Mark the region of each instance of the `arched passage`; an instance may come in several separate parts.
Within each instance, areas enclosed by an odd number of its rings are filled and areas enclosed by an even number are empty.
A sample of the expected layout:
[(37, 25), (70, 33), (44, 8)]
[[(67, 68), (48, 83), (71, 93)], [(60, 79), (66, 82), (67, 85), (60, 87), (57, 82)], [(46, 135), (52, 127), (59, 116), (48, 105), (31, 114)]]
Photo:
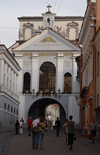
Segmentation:
[(46, 116), (45, 118), (46, 107), (52, 104), (58, 104), (60, 108), (60, 114), (61, 126), (65, 123), (66, 119), (66, 114), (64, 109), (62, 105), (57, 101), (53, 99), (47, 98), (42, 98), (44, 99), (40, 99), (33, 103), (30, 108), (28, 113), (28, 117), (32, 117), (33, 120), (37, 118), (38, 117), (43, 117), (45, 120)]

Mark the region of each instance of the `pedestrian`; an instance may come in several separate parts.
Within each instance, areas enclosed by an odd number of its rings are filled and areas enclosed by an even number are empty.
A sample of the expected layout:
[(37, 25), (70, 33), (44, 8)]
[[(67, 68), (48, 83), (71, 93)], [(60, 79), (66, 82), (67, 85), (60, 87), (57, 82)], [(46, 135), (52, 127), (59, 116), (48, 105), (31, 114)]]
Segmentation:
[(47, 119), (46, 118), (45, 121), (45, 125), (46, 131), (47, 133), (48, 123)]
[(19, 134), (23, 134), (23, 124), (22, 120), (20, 120), (19, 127)]
[(92, 138), (92, 142), (93, 144), (96, 136), (96, 130), (98, 130), (98, 127), (96, 123), (95, 122), (95, 118), (93, 116), (93, 121), (91, 122), (89, 126), (90, 126), (90, 130)]
[(39, 141), (39, 134), (38, 130), (40, 123), (40, 117), (39, 117), (33, 121), (32, 124), (32, 135), (33, 133), (32, 138), (32, 147), (34, 150), (34, 148), (38, 149)]
[(66, 139), (66, 145), (68, 145), (68, 130), (66, 126), (66, 124), (68, 121), (68, 119), (66, 119), (66, 123), (63, 125), (63, 129)]
[(27, 135), (31, 136), (31, 132), (32, 122), (32, 120), (30, 116), (29, 119), (27, 121), (27, 127), (29, 131), (29, 134)]
[(73, 116), (69, 116), (69, 120), (66, 124), (66, 126), (68, 130), (68, 145), (70, 146), (69, 149), (70, 150), (72, 150), (73, 146), (74, 133), (77, 137), (76, 128), (76, 126), (74, 121), (72, 121)]
[(24, 124), (24, 119), (22, 117), (21, 119)]
[(55, 120), (56, 131), (56, 135), (58, 138), (60, 129), (61, 125), (61, 123), (58, 116), (56, 122)]
[(40, 126), (42, 129), (42, 131), (40, 133), (40, 145), (41, 145), (40, 149), (43, 149), (43, 143), (45, 131), (45, 124), (43, 118), (40, 118)]
[(19, 121), (17, 119), (15, 125), (16, 134), (20, 133), (18, 132), (19, 130)]

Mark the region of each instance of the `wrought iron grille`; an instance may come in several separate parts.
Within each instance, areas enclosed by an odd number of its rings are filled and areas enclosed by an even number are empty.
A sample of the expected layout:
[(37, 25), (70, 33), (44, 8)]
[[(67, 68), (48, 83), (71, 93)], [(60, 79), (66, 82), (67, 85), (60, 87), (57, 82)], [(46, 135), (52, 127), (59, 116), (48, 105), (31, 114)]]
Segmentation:
[(71, 85), (72, 81), (72, 77), (70, 73), (66, 73), (64, 76), (64, 92), (70, 92), (71, 93), (72, 86)]
[(40, 68), (40, 73), (39, 86), (39, 90), (42, 91), (55, 91), (55, 87), (56, 73), (56, 69), (53, 63), (49, 62), (45, 62), (45, 64), (44, 62)]

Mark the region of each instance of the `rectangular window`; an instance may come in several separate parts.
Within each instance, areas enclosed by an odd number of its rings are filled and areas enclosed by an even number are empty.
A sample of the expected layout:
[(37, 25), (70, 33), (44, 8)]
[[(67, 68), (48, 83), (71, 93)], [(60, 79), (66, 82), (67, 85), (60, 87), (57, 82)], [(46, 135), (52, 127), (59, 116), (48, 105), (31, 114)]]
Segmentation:
[(99, 51), (97, 54), (97, 77), (99, 74)]

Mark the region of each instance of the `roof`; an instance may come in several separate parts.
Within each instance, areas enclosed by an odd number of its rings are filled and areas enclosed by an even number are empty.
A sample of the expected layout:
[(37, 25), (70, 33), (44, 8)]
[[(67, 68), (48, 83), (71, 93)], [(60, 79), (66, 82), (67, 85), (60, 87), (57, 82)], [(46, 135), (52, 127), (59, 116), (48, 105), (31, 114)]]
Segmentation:
[[(56, 31), (49, 27), (47, 27), (43, 30), (42, 31), (42, 32), (47, 29), (49, 29), (53, 31), (64, 39), (66, 40), (75, 46), (81, 49), (77, 44), (75, 44), (69, 40), (65, 38), (65, 37), (58, 33)], [(34, 35), (34, 36), (30, 38), (20, 45), (19, 45), (12, 49), (15, 49), (28, 41), (34, 37), (38, 35)]]

